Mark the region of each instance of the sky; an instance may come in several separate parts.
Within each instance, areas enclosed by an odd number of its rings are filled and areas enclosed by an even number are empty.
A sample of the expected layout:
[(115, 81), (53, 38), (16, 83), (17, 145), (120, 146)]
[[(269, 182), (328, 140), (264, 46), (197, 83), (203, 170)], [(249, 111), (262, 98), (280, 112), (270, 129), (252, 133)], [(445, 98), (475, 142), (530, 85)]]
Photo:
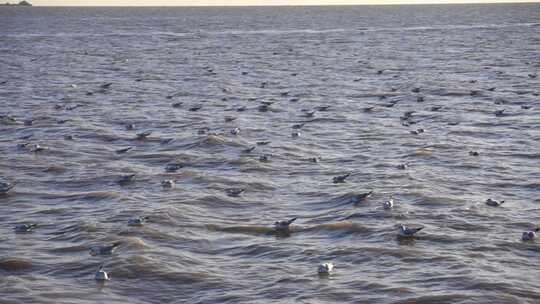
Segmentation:
[[(217, 5), (221, 6), (238, 5), (338, 5), (371, 4), (401, 4), (450, 3), (483, 3), (526, 2), (540, 2), (540, 0), (445, 0), (441, 1), (431, 0), (27, 0), (37, 6), (198, 6)], [(12, 0), (13, 3), (18, 2), (17, 0)], [(6, 1), (0, 0), (1, 3)]]

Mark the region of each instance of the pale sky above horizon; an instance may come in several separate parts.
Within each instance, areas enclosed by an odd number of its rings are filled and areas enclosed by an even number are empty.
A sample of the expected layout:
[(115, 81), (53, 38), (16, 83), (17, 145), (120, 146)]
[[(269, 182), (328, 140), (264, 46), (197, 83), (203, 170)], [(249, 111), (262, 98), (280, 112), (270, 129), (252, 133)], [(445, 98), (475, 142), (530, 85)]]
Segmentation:
[[(357, 4), (360, 5), (365, 4), (374, 5), (397, 4), (431, 4), (464, 3), (505, 3), (510, 2), (515, 3), (530, 2), (539, 2), (540, 0), (445, 0), (441, 1), (431, 0), (27, 0), (36, 6), (210, 6), (214, 5), (225, 6), (252, 5), (254, 6), (265, 5), (353, 5)], [(11, 0), (10, 3), (17, 3), (19, 0)], [(0, 0), (1, 4), (6, 1)]]

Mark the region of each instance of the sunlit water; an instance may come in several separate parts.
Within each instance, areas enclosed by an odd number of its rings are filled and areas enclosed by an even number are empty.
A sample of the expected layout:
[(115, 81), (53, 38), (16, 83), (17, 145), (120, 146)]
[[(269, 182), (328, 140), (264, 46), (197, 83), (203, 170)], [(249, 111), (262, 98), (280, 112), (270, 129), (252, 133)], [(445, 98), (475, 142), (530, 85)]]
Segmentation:
[[(534, 78), (540, 67), (540, 4), (529, 5), (271, 8), (0, 8), (0, 170), (3, 181), (16, 182), (15, 188), (0, 198), (0, 303), (417, 303), (540, 303), (539, 265), (540, 243), (520, 241), (521, 233), (540, 224), (540, 78)], [(425, 225), (414, 240), (396, 239), (397, 223)], [(271, 234), (273, 221), (298, 217), (289, 236)], [(111, 256), (89, 256), (91, 245), (123, 242)], [(327, 261), (335, 263), (335, 272), (328, 277), (317, 276), (317, 264)], [(15, 234), (13, 225), (33, 221), (39, 225), (32, 233)], [(94, 273), (102, 263), (112, 279), (104, 284), (94, 282)], [(127, 219), (137, 216), (151, 217), (144, 227), (128, 227)], [(355, 204), (354, 195), (373, 190), (372, 197)], [(507, 201), (500, 208), (484, 205), (486, 198)], [(345, 183), (333, 184), (332, 177), (352, 171)], [(119, 177), (136, 172), (134, 181), (120, 186)], [(246, 188), (238, 198), (227, 195), (228, 188)], [(384, 210), (381, 203), (394, 196), (394, 210)], [(166, 164), (181, 163), (178, 172), (165, 172)], [(162, 180), (177, 180), (173, 189), (162, 189)], [(145, 140), (134, 139), (142, 131), (153, 131)], [(49, 149), (37, 153), (31, 152), (35, 143)], [(309, 118), (309, 113), (321, 106), (331, 106)], [(415, 111), (409, 119), (401, 119), (406, 111)], [(306, 123), (300, 130), (292, 129), (293, 124)], [(269, 154), (269, 162), (260, 162), (260, 156)], [(426, 132), (415, 135), (409, 132), (421, 128)], [(122, 155), (114, 151), (134, 147)], [(239, 135), (229, 132), (238, 126)], [(261, 102), (273, 102), (267, 109)], [(504, 109), (503, 117), (494, 113)]]

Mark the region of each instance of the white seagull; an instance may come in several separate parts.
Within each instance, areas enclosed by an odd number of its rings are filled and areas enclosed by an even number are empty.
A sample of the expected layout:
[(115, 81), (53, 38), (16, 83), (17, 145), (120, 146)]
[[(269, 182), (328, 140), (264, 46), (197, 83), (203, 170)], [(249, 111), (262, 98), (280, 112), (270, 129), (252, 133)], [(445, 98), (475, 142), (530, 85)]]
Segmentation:
[(297, 218), (296, 217), (286, 221), (276, 221), (274, 224), (274, 230), (278, 232), (288, 232), (290, 224), (294, 222)]
[(321, 274), (331, 274), (329, 273), (333, 272), (334, 266), (334, 264), (330, 262), (326, 263), (324, 263), (319, 265), (318, 268), (318, 273)]
[(110, 279), (106, 271), (103, 270), (104, 266), (102, 265), (101, 265), (98, 270), (95, 274), (95, 280), (98, 281), (106, 281), (110, 280)]
[(399, 225), (399, 230), (398, 235), (402, 237), (413, 237), (416, 233), (424, 228), (424, 226), (409, 227), (404, 225)]
[(389, 197), (391, 198), (383, 203), (383, 208), (388, 210), (393, 208), (394, 204), (394, 202), (393, 197)]

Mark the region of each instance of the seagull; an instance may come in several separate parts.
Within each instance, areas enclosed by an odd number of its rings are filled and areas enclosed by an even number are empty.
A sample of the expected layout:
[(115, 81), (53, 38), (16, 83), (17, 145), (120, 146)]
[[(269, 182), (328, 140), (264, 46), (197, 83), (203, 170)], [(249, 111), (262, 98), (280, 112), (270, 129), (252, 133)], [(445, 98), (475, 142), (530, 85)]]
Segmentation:
[(90, 255), (94, 256), (101, 255), (108, 255), (112, 254), (115, 249), (120, 245), (121, 245), (121, 242), (115, 242), (115, 243), (108, 245), (100, 245), (92, 246), (90, 249)]
[(414, 111), (408, 111), (404, 113), (403, 117), (400, 117), (400, 119), (405, 120), (407, 120), (412, 117), (412, 115), (416, 112)]
[(301, 133), (299, 132), (292, 132), (291, 135), (293, 138), (297, 138), (300, 137)]
[(95, 274), (95, 280), (98, 281), (106, 281), (110, 280), (110, 279), (106, 271), (103, 270), (104, 266), (102, 265), (101, 265), (98, 270)]
[(17, 233), (24, 233), (31, 232), (37, 225), (36, 223), (33, 223), (29, 224), (18, 224), (12, 229)]
[(330, 262), (326, 263), (324, 263), (319, 265), (318, 268), (318, 273), (321, 274), (331, 274), (329, 273), (333, 272), (334, 266), (334, 264)]
[(117, 154), (122, 154), (126, 153), (132, 149), (134, 147), (127, 147), (125, 148), (119, 149), (114, 152)]
[(397, 169), (404, 170), (408, 168), (408, 164), (406, 163), (402, 163), (404, 164), (400, 164), (396, 167), (399, 168)]
[(245, 189), (241, 188), (229, 188), (231, 189), (226, 189), (228, 196), (233, 197), (238, 197), (241, 193), (245, 192)]
[(355, 195), (351, 198), (351, 201), (355, 204), (357, 204), (363, 201), (368, 198), (372, 195), (373, 191), (368, 191), (370, 192), (367, 192)]
[(501, 206), (505, 201), (504, 200), (498, 201), (494, 200), (490, 198), (488, 198), (485, 202), (488, 206), (497, 207)]
[(175, 186), (175, 181), (173, 180), (165, 180), (161, 182), (161, 186), (165, 189), (169, 189), (173, 188), (174, 184)]
[(174, 138), (164, 138), (166, 139), (162, 139), (160, 142), (161, 145), (165, 145), (168, 144), (174, 140)]
[(15, 185), (11, 183), (1, 182), (0, 183), (0, 194), (4, 194), (11, 190), (14, 186)]
[(150, 135), (153, 133), (150, 131), (144, 131), (146, 132), (137, 133), (136, 135), (136, 139), (141, 140), (145, 139)]
[(133, 181), (136, 174), (130, 174), (128, 175), (122, 175), (118, 181), (116, 182), (121, 185), (125, 185)]
[(142, 217), (132, 218), (128, 220), (128, 226), (143, 226), (144, 224), (149, 218), (148, 216), (144, 216)]
[(243, 150), (244, 153), (251, 153), (254, 149), (255, 151), (256, 146), (253, 146), (249, 148)]
[(344, 183), (346, 178), (348, 178), (351, 174), (352, 173), (347, 173), (347, 174), (339, 176), (333, 177), (334, 178), (332, 180), (334, 184), (340, 183)]
[(416, 233), (424, 228), (423, 226), (412, 227), (408, 227), (404, 225), (399, 225), (399, 230), (398, 235), (402, 237), (413, 237)]
[(391, 198), (383, 203), (383, 208), (388, 210), (393, 208), (394, 204), (394, 202), (393, 197), (389, 197)]
[(182, 164), (178, 163), (170, 163), (165, 166), (165, 171), (170, 173), (175, 172), (182, 168), (183, 167)]
[(286, 221), (276, 221), (274, 224), (274, 230), (277, 232), (289, 232), (289, 228), (290, 224), (294, 222), (297, 218), (296, 217)]
[(531, 231), (527, 231), (522, 233), (522, 241), (531, 241), (535, 239), (537, 235), (535, 233), (540, 231), (540, 228), (535, 228), (535, 229)]
[(421, 128), (418, 128), (420, 129), (410, 131), (410, 133), (414, 135), (418, 135), (425, 132), (425, 130)]
[(229, 132), (233, 135), (238, 135), (240, 133), (240, 129), (239, 128), (235, 128), (233, 129)]
[(34, 146), (33, 144), (33, 148), (32, 152), (36, 152), (35, 153), (44, 151), (48, 149), (48, 148), (40, 146), (39, 144), (35, 144)]

